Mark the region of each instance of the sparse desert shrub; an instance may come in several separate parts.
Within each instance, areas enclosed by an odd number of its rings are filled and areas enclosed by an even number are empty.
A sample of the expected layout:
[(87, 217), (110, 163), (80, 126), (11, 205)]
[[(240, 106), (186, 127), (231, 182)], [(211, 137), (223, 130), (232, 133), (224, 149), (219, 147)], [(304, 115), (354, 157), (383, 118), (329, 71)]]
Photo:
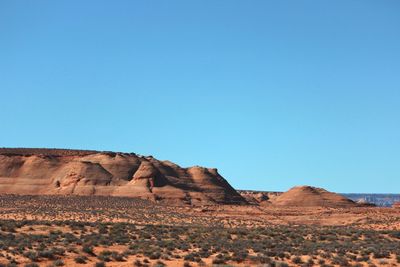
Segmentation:
[(332, 264), (342, 266), (349, 266), (349, 263), (347, 259), (342, 257), (337, 256), (332, 259)]
[[(241, 262), (242, 262), (247, 258), (248, 254), (248, 252), (246, 251), (236, 251), (233, 253), (232, 260), (233, 260), (240, 263)], [(257, 259), (252, 259), (255, 261), (257, 261)]]
[(356, 260), (358, 262), (365, 262), (369, 261), (370, 257), (369, 255), (364, 255), (366, 256), (360, 256), (356, 257), (355, 261)]
[(16, 227), (16, 222), (10, 221), (3, 221), (0, 225), (0, 229), (5, 232), (9, 232), (14, 233), (16, 231), (17, 225)]
[(90, 255), (94, 255), (93, 256), (95, 255), (93, 251), (93, 247), (91, 246), (85, 245), (82, 247), (82, 251)]
[(85, 256), (80, 256), (82, 255), (75, 257), (74, 260), (76, 263), (81, 264), (85, 264), (87, 259)]
[(111, 258), (112, 252), (108, 250), (105, 250), (101, 252), (97, 255), (97, 258), (101, 260), (102, 261), (106, 262), (111, 261)]
[(94, 267), (105, 267), (106, 266), (105, 262), (101, 262), (103, 261), (99, 262), (96, 262)]
[(356, 255), (348, 254), (347, 253), (347, 257), (352, 260), (354, 261), (358, 258), (357, 257)]
[(152, 254), (149, 256), (149, 258), (154, 260), (155, 259), (159, 259), (161, 257), (161, 253), (157, 251), (157, 252), (150, 253)]
[(186, 261), (195, 261), (195, 257), (194, 254), (190, 253), (186, 255), (185, 254), (184, 259)]
[[(31, 260), (47, 262), (50, 258), (54, 263), (66, 251), (71, 254), (88, 256), (92, 255), (94, 247), (106, 246), (127, 242), (128, 249), (121, 253), (111, 252), (96, 255), (100, 261), (126, 260), (131, 255), (140, 255), (152, 259), (152, 263), (141, 261), (142, 266), (153, 265), (158, 258), (164, 261), (177, 258), (181, 262), (198, 262), (202, 264), (201, 259), (211, 258), (213, 254), (220, 253), (215, 262), (234, 260), (236, 264), (248, 260), (250, 264), (267, 264), (281, 266), (280, 261), (287, 261), (297, 266), (326, 265), (333, 259), (341, 266), (349, 260), (355, 266), (354, 261), (364, 265), (374, 262), (378, 265), (385, 263), (381, 259), (397, 254), (400, 231), (361, 230), (355, 229), (353, 225), (336, 227), (302, 226), (278, 226), (242, 227), (247, 221), (243, 220), (228, 223), (232, 228), (221, 227), (220, 223), (211, 224), (208, 215), (198, 218), (199, 227), (180, 225), (151, 225), (153, 217), (148, 211), (161, 215), (155, 207), (135, 204), (129, 200), (120, 199), (111, 201), (126, 202), (121, 206), (113, 206), (112, 210), (108, 210), (109, 203), (104, 199), (75, 197), (61, 199), (46, 196), (45, 209), (46, 216), (55, 215), (61, 211), (59, 207), (68, 202), (67, 208), (73, 210), (79, 208), (79, 223), (72, 221), (8, 221), (0, 220), (0, 227), (14, 229), (16, 233), (0, 231), (0, 257), (10, 261), (15, 258), (25, 261), (21, 255)], [(134, 207), (139, 207), (150, 221), (150, 225), (122, 223), (118, 224), (114, 223), (84, 222), (92, 216), (121, 216), (121, 210), (127, 212), (123, 215), (135, 222), (134, 213), (139, 213)], [(304, 254), (309, 256), (300, 264), (292, 263), (293, 257), (303, 257)], [(85, 203), (95, 201), (101, 204), (101, 210), (93, 208)], [(31, 229), (31, 233), (21, 236), (21, 225), (27, 225), (23, 230)], [(14, 204), (15, 197), (0, 196), (0, 201), (3, 205), (3, 198), (9, 198), (8, 202)], [(50, 234), (36, 234), (42, 228), (51, 230)], [(175, 214), (175, 219), (185, 218), (186, 214)], [(21, 197), (29, 205), (32, 197)], [(49, 225), (57, 225), (61, 228), (45, 228)], [(35, 209), (35, 215), (40, 215), (43, 211)], [(67, 227), (65, 233), (55, 229), (63, 229)], [(57, 205), (52, 205), (53, 199)], [(76, 229), (74, 234), (71, 228)]]
[(213, 264), (225, 264), (225, 259), (223, 258), (214, 258), (212, 261)]
[(53, 266), (64, 266), (64, 262), (60, 259), (57, 260), (53, 262)]
[(39, 257), (37, 252), (35, 251), (28, 251), (23, 254), (24, 256), (32, 261), (37, 261)]
[(155, 265), (153, 266), (158, 267), (162, 267), (166, 266), (164, 262), (160, 261), (157, 261)]
[(111, 255), (113, 259), (117, 260), (115, 261), (120, 261), (120, 262), (125, 260), (123, 255), (117, 252), (113, 251)]
[(307, 261), (307, 264), (310, 266), (314, 265), (314, 260), (311, 258), (310, 257)]
[(390, 253), (387, 251), (376, 251), (373, 253), (373, 257), (377, 259), (388, 258), (390, 258)]
[(298, 256), (296, 256), (292, 258), (292, 262), (296, 264), (300, 264), (303, 263), (302, 259)]
[(400, 231), (393, 231), (389, 233), (389, 237), (390, 236), (394, 238), (400, 239)]
[(41, 257), (49, 259), (55, 259), (55, 254), (53, 250), (44, 250), (39, 252), (39, 257)]
[(379, 259), (378, 261), (378, 265), (381, 266), (386, 265), (389, 263), (387, 261), (383, 259)]

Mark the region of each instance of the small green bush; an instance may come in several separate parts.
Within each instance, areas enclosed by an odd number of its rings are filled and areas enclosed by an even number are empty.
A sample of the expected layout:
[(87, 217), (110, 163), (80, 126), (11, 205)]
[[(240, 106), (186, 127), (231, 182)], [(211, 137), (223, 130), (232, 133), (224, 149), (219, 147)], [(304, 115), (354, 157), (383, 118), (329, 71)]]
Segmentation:
[(79, 264), (85, 264), (87, 259), (85, 256), (78, 256), (76, 257), (75, 257), (74, 261)]

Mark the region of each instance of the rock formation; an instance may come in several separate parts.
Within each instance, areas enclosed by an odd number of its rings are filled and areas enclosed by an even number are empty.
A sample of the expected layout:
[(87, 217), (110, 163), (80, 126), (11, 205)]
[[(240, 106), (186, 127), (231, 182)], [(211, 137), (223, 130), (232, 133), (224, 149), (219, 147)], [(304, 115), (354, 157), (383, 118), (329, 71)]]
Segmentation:
[(298, 207), (333, 207), (337, 208), (346, 207), (352, 207), (359, 206), (355, 202), (341, 195), (327, 191), (325, 189), (308, 186), (299, 186), (293, 188), (286, 192), (278, 196), (271, 201), (273, 205), (291, 207), (289, 206)]
[(247, 200), (248, 203), (256, 205), (268, 205), (277, 197), (283, 193), (279, 192), (271, 192), (263, 191), (243, 190), (238, 190), (238, 191), (241, 195), (243, 197)]
[(394, 204), (393, 202), (392, 208), (400, 209), (400, 202), (395, 202)]
[(52, 149), (30, 149), (24, 148), (18, 149), (0, 148), (0, 193), (7, 194), (50, 194), (73, 195), (100, 195), (138, 197), (158, 201), (165, 201), (169, 203), (206, 204), (218, 203), (233, 204), (242, 204), (247, 202), (222, 176), (218, 174), (217, 169), (198, 167), (183, 168), (168, 161), (160, 161), (150, 157), (139, 156), (133, 153), (121, 153), (78, 150)]
[(376, 205), (367, 201), (365, 198), (361, 198), (363, 199), (360, 199), (356, 201), (355, 201), (359, 206), (370, 207), (375, 207)]

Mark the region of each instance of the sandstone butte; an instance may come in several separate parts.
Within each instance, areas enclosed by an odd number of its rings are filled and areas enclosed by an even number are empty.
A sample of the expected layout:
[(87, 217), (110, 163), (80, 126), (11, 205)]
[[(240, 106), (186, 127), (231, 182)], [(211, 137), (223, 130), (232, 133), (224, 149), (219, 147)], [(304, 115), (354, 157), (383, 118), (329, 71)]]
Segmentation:
[(95, 195), (129, 197), (134, 197), (173, 204), (207, 205), (212, 204), (241, 204), (306, 207), (320, 206), (327, 207), (349, 207), (358, 206), (356, 203), (338, 194), (332, 193), (320, 188), (307, 186), (295, 187), (284, 193), (273, 192), (269, 193), (262, 193), (241, 191), (241, 194), (232, 187), (218, 172), (216, 168), (206, 168), (197, 166), (186, 168), (181, 167), (169, 161), (161, 161), (149, 156), (140, 156), (134, 153), (126, 153), (83, 150), (52, 149), (16, 148), (0, 148), (0, 194), (41, 195)]
[(16, 194), (35, 195), (40, 194), (63, 195), (97, 195), (134, 197), (177, 204), (246, 204), (246, 200), (213, 168), (205, 168), (197, 166), (187, 168), (183, 168), (169, 161), (160, 161), (150, 156), (140, 156), (133, 153), (122, 153), (79, 150), (53, 149), (5, 148), (0, 148), (0, 194)]

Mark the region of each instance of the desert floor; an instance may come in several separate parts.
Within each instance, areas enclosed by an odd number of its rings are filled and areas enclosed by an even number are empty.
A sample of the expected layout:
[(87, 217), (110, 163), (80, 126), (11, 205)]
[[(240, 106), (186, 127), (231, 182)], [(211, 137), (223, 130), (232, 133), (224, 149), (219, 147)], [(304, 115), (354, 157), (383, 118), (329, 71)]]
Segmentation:
[(108, 197), (60, 196), (29, 196), (1, 195), (0, 200), (0, 266), (94, 266), (209, 266), (214, 265), (247, 266), (261, 265), (268, 266), (400, 266), (400, 209), (367, 207), (342, 209), (259, 206), (236, 206), (222, 205), (194, 207), (184, 206), (170, 206), (136, 199)]

